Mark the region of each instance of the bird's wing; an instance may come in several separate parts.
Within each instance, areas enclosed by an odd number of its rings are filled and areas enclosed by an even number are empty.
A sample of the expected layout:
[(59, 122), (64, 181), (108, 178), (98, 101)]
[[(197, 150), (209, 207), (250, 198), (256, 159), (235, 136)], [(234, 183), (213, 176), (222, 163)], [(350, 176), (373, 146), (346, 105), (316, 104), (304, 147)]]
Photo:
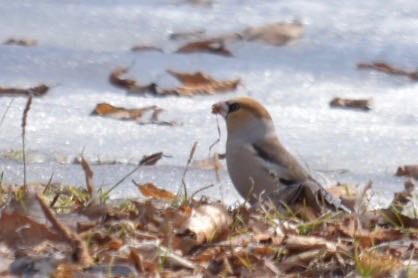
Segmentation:
[(258, 142), (252, 144), (252, 148), (253, 148), (258, 158), (262, 160), (265, 167), (267, 171), (271, 172), (276, 175), (280, 182), (285, 185), (290, 185), (301, 182), (307, 179), (309, 176), (308, 172), (302, 166), (281, 144), (277, 138), (271, 138), (271, 139)]
[[(278, 181), (282, 184), (287, 185), (290, 191), (288, 195), (294, 198), (298, 195), (302, 194), (305, 199), (314, 207), (319, 209), (325, 206), (329, 207), (330, 206), (336, 209), (341, 209), (346, 211), (350, 210), (341, 204), (341, 200), (330, 193), (319, 183), (309, 175), (309, 172), (285, 149), (277, 139), (272, 139), (270, 140), (266, 140), (252, 144), (252, 147), (259, 159), (263, 160), (263, 164), (267, 171), (272, 172), (277, 176)], [(274, 195), (278, 196), (284, 193), (279, 191)], [(303, 190), (299, 187), (302, 186)]]

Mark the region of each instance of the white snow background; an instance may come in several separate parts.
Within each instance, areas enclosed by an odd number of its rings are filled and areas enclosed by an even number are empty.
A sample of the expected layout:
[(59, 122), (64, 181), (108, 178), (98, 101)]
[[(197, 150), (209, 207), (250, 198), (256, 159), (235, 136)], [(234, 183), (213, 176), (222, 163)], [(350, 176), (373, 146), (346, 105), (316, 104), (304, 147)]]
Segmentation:
[[(330, 180), (363, 185), (372, 179), (378, 202), (383, 203), (390, 199), (393, 192), (402, 189), (403, 179), (393, 176), (398, 165), (418, 163), (418, 83), (402, 77), (396, 77), (377, 72), (356, 70), (356, 64), (362, 62), (385, 61), (403, 68), (416, 69), (418, 60), (418, 2), (414, 0), (383, 1), (379, 0), (321, 1), (297, 0), (292, 1), (216, 0), (210, 7), (194, 6), (180, 0), (134, 0), (46, 1), (0, 0), (0, 42), (12, 37), (37, 39), (40, 45), (33, 47), (0, 45), (0, 86), (28, 87), (43, 83), (56, 86), (43, 98), (35, 98), (29, 113), (27, 132), (27, 147), (30, 159), (28, 166), (28, 180), (46, 182), (54, 172), (54, 181), (84, 186), (84, 174), (80, 166), (69, 163), (83, 151), (86, 158), (131, 163), (94, 166), (96, 185), (109, 187), (133, 168), (143, 155), (161, 151), (172, 157), (162, 159), (157, 165), (141, 169), (114, 191), (113, 197), (133, 197), (141, 195), (130, 181), (144, 182), (153, 181), (160, 186), (176, 192), (179, 187), (192, 142), (199, 141), (195, 159), (207, 159), (209, 145), (217, 139), (216, 120), (210, 112), (212, 103), (239, 95), (250, 95), (262, 101), (272, 114), (281, 140), (313, 169), (322, 171)], [(244, 42), (230, 45), (235, 57), (230, 58), (208, 54), (172, 54), (182, 43), (170, 41), (168, 36), (174, 32), (204, 29), (211, 35), (241, 30), (247, 27), (296, 19), (305, 23), (305, 36), (290, 46), (275, 47), (257, 43)], [(189, 72), (200, 70), (220, 79), (242, 78), (243, 84), (236, 93), (207, 97), (180, 98), (172, 97), (164, 98), (129, 96), (108, 83), (108, 75), (116, 66), (128, 66), (135, 62), (128, 75), (146, 84), (155, 81), (167, 87), (177, 85), (176, 81), (165, 73), (166, 68)], [(6, 182), (22, 184), (22, 161), (10, 158), (10, 152), (21, 150), (21, 118), (26, 99), (15, 98), (0, 129), (0, 169)], [(179, 121), (182, 125), (174, 127), (146, 125), (88, 116), (99, 101), (131, 108), (156, 104), (164, 109), (163, 119)], [(191, 169), (186, 178), (190, 193), (213, 182), (214, 186), (203, 194), (231, 203), (239, 199), (225, 171), (218, 183), (212, 171)], [(335, 96), (353, 98), (374, 98), (374, 106), (370, 112), (330, 109), (328, 103)], [(133, 53), (129, 49), (135, 44), (148, 44), (163, 48), (166, 53), (149, 52)], [(12, 97), (0, 97), (0, 116), (5, 111)], [(222, 123), (222, 139), (214, 151), (223, 152), (226, 132)]]

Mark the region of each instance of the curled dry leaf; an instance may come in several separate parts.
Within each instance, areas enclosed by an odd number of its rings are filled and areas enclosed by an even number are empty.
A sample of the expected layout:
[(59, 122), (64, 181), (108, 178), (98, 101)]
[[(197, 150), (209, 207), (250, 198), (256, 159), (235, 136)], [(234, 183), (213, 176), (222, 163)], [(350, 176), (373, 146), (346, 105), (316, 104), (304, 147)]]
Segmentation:
[(81, 165), (85, 174), (86, 184), (86, 186), (90, 196), (90, 199), (94, 199), (95, 197), (96, 192), (96, 188), (93, 177), (94, 173), (89, 162), (82, 156), (81, 159)]
[(224, 56), (229, 57), (233, 56), (231, 51), (230, 50), (226, 48), (225, 43), (222, 39), (208, 39), (210, 40), (205, 40), (188, 43), (180, 47), (176, 52), (177, 53), (186, 53), (184, 54), (193, 53), (207, 53), (220, 55)]
[(154, 46), (146, 45), (136, 45), (131, 48), (131, 51), (136, 52), (148, 52), (150, 51), (163, 53), (164, 51), (160, 48)]
[(399, 166), (397, 170), (395, 175), (398, 176), (402, 176), (411, 177), (417, 179), (418, 179), (418, 165), (402, 165), (404, 166)]
[(42, 84), (37, 86), (29, 88), (20, 88), (4, 87), (0, 87), (0, 96), (23, 96), (27, 97), (30, 96), (39, 97), (43, 96), (47, 93), (50, 88), (50, 87), (44, 84)]
[(372, 99), (348, 99), (336, 97), (330, 101), (330, 106), (336, 108), (345, 108), (356, 109), (360, 110), (367, 111), (371, 110), (372, 104)]
[(405, 76), (411, 79), (412, 80), (417, 81), (418, 79), (418, 72), (417, 70), (413, 71), (401, 69), (386, 63), (382, 62), (376, 62), (374, 63), (359, 63), (357, 66), (358, 69), (366, 69), (379, 71), (387, 74), (394, 75)]
[(196, 244), (201, 244), (206, 242), (210, 242), (213, 240), (224, 231), (227, 230), (229, 226), (232, 222), (232, 220), (228, 212), (223, 206), (214, 204), (208, 204), (206, 205), (201, 205), (193, 208), (192, 213), (190, 217), (184, 225), (183, 230), (183, 235), (190, 235), (195, 240)]
[(138, 188), (145, 197), (148, 197), (160, 200), (169, 201), (173, 201), (176, 199), (176, 195), (166, 190), (159, 188), (153, 183), (145, 183), (147, 184), (138, 185)]
[(21, 39), (11, 38), (7, 40), (2, 44), (9, 45), (15, 45), (28, 47), (35, 46), (37, 45), (37, 41), (33, 39)]
[(122, 78), (122, 76), (126, 74), (128, 72), (128, 68), (124, 67), (118, 67), (112, 71), (110, 76), (109, 79), (110, 83), (115, 86), (118, 87), (125, 89), (128, 89), (136, 85), (136, 81), (131, 79)]
[(240, 33), (242, 39), (249, 41), (259, 41), (276, 46), (280, 46), (285, 45), (303, 36), (304, 31), (304, 27), (302, 23), (296, 21), (291, 23), (278, 22), (258, 27), (251, 27), (246, 29)]
[(118, 67), (112, 71), (109, 77), (109, 82), (113, 85), (117, 87), (122, 89), (126, 89), (129, 93), (134, 93), (141, 94), (149, 92), (153, 93), (156, 89), (156, 85), (157, 84), (153, 83), (146, 85), (142, 85), (137, 81), (133, 79), (129, 79), (121, 77), (124, 75), (128, 72), (128, 68), (124, 67)]
[(150, 166), (154, 165), (162, 158), (163, 154), (162, 152), (158, 152), (153, 154), (144, 156), (141, 160), (139, 164), (142, 165)]
[(163, 110), (157, 106), (148, 106), (140, 108), (126, 108), (114, 106), (108, 103), (99, 103), (90, 115), (98, 115), (103, 117), (107, 117), (120, 120), (131, 120), (136, 122), (140, 124), (150, 124), (171, 125), (175, 124), (172, 122), (159, 121), (159, 115)]
[(208, 75), (201, 72), (190, 73), (180, 72), (172, 70), (168, 70), (167, 72), (181, 82), (183, 86), (173, 89), (169, 89), (163, 90), (162, 94), (170, 95), (169, 94), (184, 96), (203, 95), (211, 95), (217, 93), (234, 91), (240, 83), (240, 79), (231, 80), (223, 81), (219, 81), (215, 79)]

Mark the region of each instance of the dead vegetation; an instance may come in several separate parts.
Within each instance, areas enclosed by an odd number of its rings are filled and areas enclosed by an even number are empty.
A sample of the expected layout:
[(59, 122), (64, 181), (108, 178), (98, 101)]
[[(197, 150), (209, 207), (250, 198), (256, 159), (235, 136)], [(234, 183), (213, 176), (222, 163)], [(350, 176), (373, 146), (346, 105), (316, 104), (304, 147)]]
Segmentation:
[(14, 45), (28, 47), (36, 46), (38, 44), (37, 40), (31, 39), (23, 39), (9, 38), (2, 44), (9, 45)]
[(109, 78), (111, 84), (119, 88), (125, 89), (128, 94), (143, 95), (147, 94), (155, 96), (176, 96), (191, 97), (197, 95), (211, 95), (235, 91), (241, 82), (240, 79), (226, 80), (217, 80), (207, 74), (200, 72), (189, 73), (172, 70), (167, 70), (167, 72), (181, 83), (181, 86), (173, 88), (161, 88), (155, 83), (151, 83), (147, 85), (142, 85), (137, 81), (133, 79), (127, 79), (122, 77), (128, 72), (128, 69), (124, 67), (119, 67), (112, 71)]
[(5, 87), (0, 87), (0, 97), (3, 96), (13, 96), (11, 97), (18, 96), (22, 96), (27, 97), (31, 96), (36, 97), (41, 97), (45, 95), (49, 91), (50, 87), (44, 84), (40, 84), (40, 85), (33, 87), (29, 88), (25, 88)]
[(417, 81), (418, 79), (418, 71), (406, 70), (393, 66), (387, 63), (381, 62), (376, 62), (372, 63), (359, 63), (357, 66), (358, 69), (362, 69), (373, 70), (385, 73), (391, 75), (403, 76), (407, 77), (412, 80)]
[(372, 99), (349, 99), (337, 97), (333, 98), (330, 102), (330, 107), (337, 108), (345, 108), (359, 110), (363, 111), (367, 111), (371, 110), (372, 106)]
[[(65, 186), (29, 186), (29, 191), (19, 187), (1, 186), (1, 213), (0, 222), (3, 227), (0, 232), (0, 259), (10, 264), (2, 270), (1, 275), (31, 275), (69, 277), (85, 275), (134, 276), (144, 276), (181, 277), (193, 275), (214, 276), (291, 277), (346, 276), (381, 277), (396, 276), (409, 277), (418, 271), (418, 220), (403, 214), (403, 210), (412, 200), (415, 184), (407, 181), (404, 191), (397, 193), (391, 205), (385, 209), (360, 211), (356, 205), (355, 213), (328, 213), (316, 218), (306, 218), (293, 207), (283, 212), (268, 203), (251, 208), (243, 206), (229, 208), (219, 202), (177, 195), (158, 187), (151, 183), (137, 185), (145, 199), (134, 198), (110, 202), (107, 194), (95, 189), (92, 170), (84, 159), (87, 189)], [(161, 158), (161, 154), (144, 157), (143, 164)], [(398, 222), (408, 218), (409, 222)]]

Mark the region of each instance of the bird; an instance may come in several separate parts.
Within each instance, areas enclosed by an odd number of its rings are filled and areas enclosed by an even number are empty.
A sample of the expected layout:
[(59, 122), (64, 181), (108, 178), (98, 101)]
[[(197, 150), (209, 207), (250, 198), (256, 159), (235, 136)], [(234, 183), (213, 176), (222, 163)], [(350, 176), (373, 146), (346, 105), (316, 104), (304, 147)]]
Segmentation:
[(340, 199), (332, 195), (317, 181), (313, 178), (311, 172), (298, 161), (283, 145), (277, 136), (271, 115), (261, 103), (253, 98), (243, 96), (212, 104), (212, 113), (220, 115), (225, 119), (227, 132), (226, 149), (226, 159), (227, 169), (232, 182), (239, 194), (251, 204), (255, 204), (266, 198), (281, 206), (293, 205), (298, 202), (302, 201), (311, 206), (317, 211), (330, 210), (343, 210), (349, 212), (350, 210), (342, 204)]

